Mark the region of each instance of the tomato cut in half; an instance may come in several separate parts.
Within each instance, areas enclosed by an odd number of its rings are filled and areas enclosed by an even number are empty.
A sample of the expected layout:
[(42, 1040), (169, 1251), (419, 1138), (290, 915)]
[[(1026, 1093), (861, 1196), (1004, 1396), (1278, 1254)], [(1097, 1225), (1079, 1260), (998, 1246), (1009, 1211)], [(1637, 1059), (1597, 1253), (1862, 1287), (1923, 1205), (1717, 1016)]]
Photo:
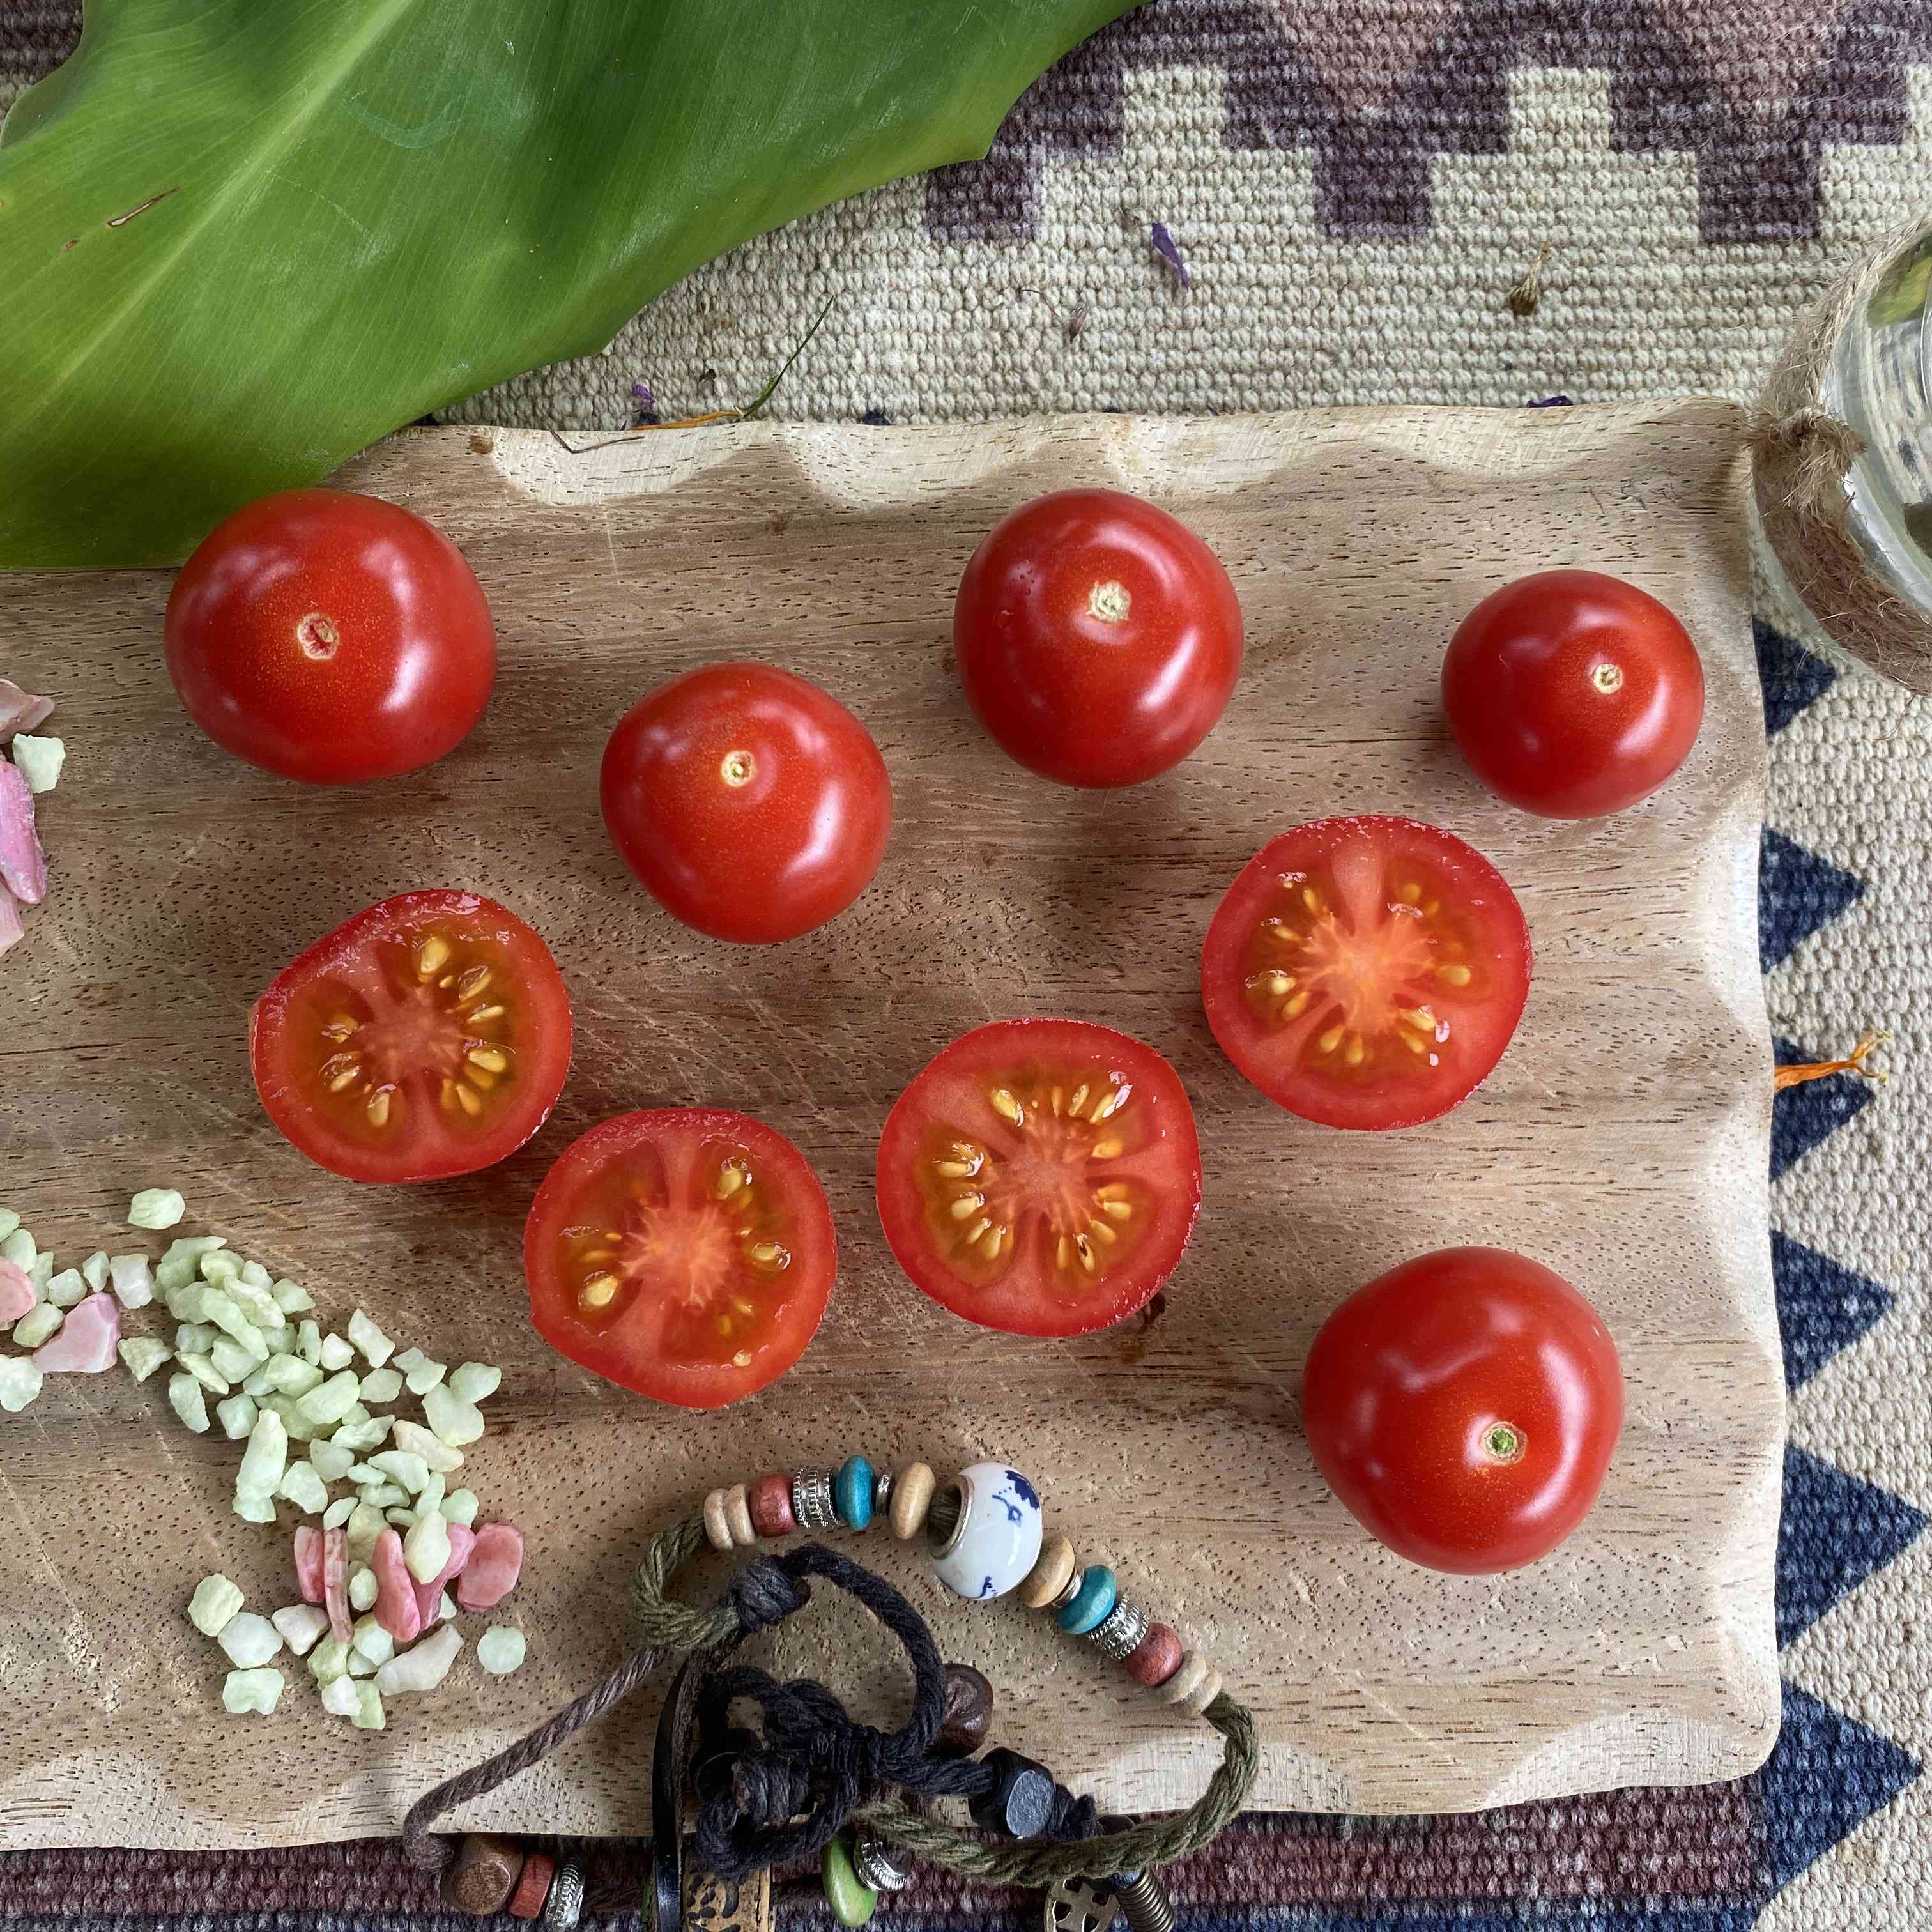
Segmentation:
[(250, 1018), (250, 1054), (255, 1084), (272, 1122), (295, 1148), (329, 1171), (355, 1180), (402, 1184), (476, 1172), (504, 1158), (533, 1136), (554, 1107), (570, 1065), (572, 1030), (570, 1004), (562, 980), (542, 939), (526, 923), (492, 901), (458, 890), (418, 890), (377, 903), (339, 926), (290, 964), (257, 1001)]
[(1181, 1257), (1198, 1210), (1202, 1173), (1193, 1113), (1178, 1074), (1154, 1050), (1111, 1028), (1079, 1021), (1040, 1019), (994, 1022), (959, 1037), (920, 1071), (889, 1114), (878, 1152), (877, 1198), (886, 1237), (901, 1265), (920, 1290), (958, 1316), (1012, 1334), (1064, 1336), (1102, 1329), (1138, 1312), (1165, 1283)]
[(524, 1259), (535, 1328), (557, 1352), (611, 1382), (692, 1410), (720, 1408), (766, 1387), (799, 1360), (820, 1323), (836, 1272), (836, 1243), (829, 1204), (817, 1175), (794, 1146), (770, 1127), (729, 1110), (670, 1108), (634, 1112), (610, 1119), (581, 1136), (559, 1158), (538, 1192), (526, 1226)]
[(1387, 1130), (1436, 1118), (1464, 1100), (1492, 1070), (1510, 1040), (1526, 1001), (1532, 964), (1530, 937), (1517, 900), (1497, 869), (1463, 841), (1436, 828), (1397, 817), (1367, 815), (1311, 821), (1271, 841), (1236, 878), (1211, 921), (1202, 959), (1204, 1007), (1216, 1038), (1239, 1070), (1278, 1105), (1307, 1120), (1342, 1128)]

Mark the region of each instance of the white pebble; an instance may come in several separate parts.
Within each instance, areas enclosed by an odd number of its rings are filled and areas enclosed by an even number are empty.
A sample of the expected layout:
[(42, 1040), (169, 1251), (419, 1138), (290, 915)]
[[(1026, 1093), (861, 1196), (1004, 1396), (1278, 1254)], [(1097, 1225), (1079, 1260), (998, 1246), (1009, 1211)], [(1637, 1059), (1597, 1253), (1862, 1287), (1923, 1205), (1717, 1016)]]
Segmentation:
[(26, 779), (31, 793), (40, 794), (52, 791), (58, 783), (66, 754), (63, 740), (54, 736), (20, 733), (12, 740), (13, 760)]
[(43, 1372), (28, 1357), (8, 1355), (0, 1357), (0, 1410), (11, 1414), (20, 1413), (38, 1396), (43, 1386)]
[(447, 1474), (462, 1466), (464, 1460), (460, 1450), (447, 1444), (430, 1430), (406, 1419), (398, 1419), (393, 1426), (393, 1438), (397, 1448), (421, 1456), (430, 1470)]
[(359, 1687), (356, 1682), (346, 1675), (330, 1679), (321, 1687), (321, 1703), (325, 1711), (332, 1715), (354, 1718), (360, 1709)]
[(527, 1641), (522, 1630), (512, 1626), (494, 1625), (487, 1629), (477, 1640), (476, 1658), (484, 1670), (494, 1675), (506, 1676), (517, 1670), (525, 1661)]
[(420, 1515), (404, 1538), (404, 1562), (410, 1574), (419, 1583), (428, 1584), (440, 1576), (450, 1559), (451, 1544), (447, 1520), (438, 1511), (426, 1510)]
[(479, 1508), (478, 1501), (472, 1490), (462, 1487), (448, 1495), (442, 1505), (442, 1513), (448, 1522), (473, 1528)]
[(129, 1226), (152, 1230), (161, 1230), (176, 1226), (183, 1217), (185, 1208), (184, 1198), (178, 1191), (170, 1189), (148, 1189), (139, 1191), (132, 1197), (127, 1220)]
[(105, 1250), (97, 1250), (81, 1264), (80, 1271), (89, 1291), (98, 1292), (105, 1291), (108, 1286), (110, 1259)]
[(242, 1610), (245, 1599), (242, 1590), (224, 1575), (216, 1574), (205, 1577), (197, 1586), (190, 1600), (188, 1613), (191, 1623), (206, 1636), (218, 1639)]
[(460, 1400), (441, 1385), (430, 1388), (422, 1398), (424, 1414), (430, 1431), (447, 1446), (461, 1449), (479, 1438), (484, 1432), (485, 1425), (481, 1411), (472, 1404)]
[(148, 1258), (142, 1254), (124, 1254), (109, 1258), (109, 1277), (112, 1292), (124, 1309), (132, 1310), (150, 1304), (154, 1298), (155, 1284)]
[(61, 1309), (70, 1309), (76, 1305), (89, 1292), (88, 1284), (80, 1268), (69, 1268), (51, 1276), (46, 1285), (44, 1299)]
[(319, 1366), (332, 1373), (346, 1369), (354, 1358), (354, 1350), (351, 1344), (340, 1336), (332, 1332), (322, 1336), (319, 1352)]
[(347, 1592), (350, 1606), (359, 1613), (373, 1610), (380, 1594), (380, 1585), (372, 1568), (358, 1564), (353, 1568), (348, 1580)]
[(344, 1497), (331, 1504), (323, 1514), (322, 1520), (324, 1528), (334, 1528), (345, 1526), (358, 1504), (358, 1498), (352, 1497)]
[(288, 1464), (276, 1491), (305, 1514), (320, 1514), (328, 1508), (329, 1502), (327, 1487), (310, 1462), (304, 1460)]
[(218, 1403), (215, 1413), (227, 1438), (230, 1440), (244, 1440), (250, 1436), (257, 1418), (258, 1411), (254, 1400), (246, 1394), (237, 1394)]
[(235, 1492), (238, 1497), (273, 1497), (286, 1468), (288, 1436), (282, 1418), (272, 1409), (262, 1408), (258, 1414), (235, 1480)]
[(382, 1405), (394, 1402), (400, 1396), (403, 1388), (403, 1377), (392, 1368), (370, 1371), (361, 1378), (360, 1398), (365, 1404)]
[(230, 1618), (216, 1638), (237, 1669), (251, 1669), (265, 1664), (284, 1648), (284, 1637), (268, 1618), (243, 1610)]
[(326, 1610), (321, 1606), (303, 1603), (286, 1606), (272, 1613), (270, 1621), (295, 1655), (306, 1656), (330, 1628)]
[(281, 1671), (270, 1667), (232, 1670), (225, 1679), (222, 1697), (224, 1708), (233, 1715), (248, 1713), (273, 1714), (286, 1683)]
[(454, 1371), (448, 1378), (448, 1385), (452, 1394), (462, 1401), (476, 1405), (488, 1399), (498, 1390), (502, 1382), (502, 1370), (496, 1366), (475, 1362), (466, 1362)]
[(354, 1624), (351, 1642), (352, 1652), (362, 1655), (379, 1666), (387, 1662), (395, 1654), (394, 1639), (371, 1613), (359, 1616)]
[(204, 1393), (199, 1382), (191, 1375), (177, 1373), (171, 1377), (168, 1385), (168, 1400), (176, 1416), (187, 1428), (196, 1433), (206, 1432), (210, 1426)]
[(145, 1382), (154, 1372), (172, 1358), (172, 1351), (161, 1341), (150, 1336), (133, 1336), (123, 1340), (117, 1346), (117, 1354), (137, 1382)]
[(436, 1688), (448, 1673), (463, 1646), (463, 1638), (452, 1624), (439, 1624), (434, 1633), (382, 1666), (375, 1678), (379, 1691), (384, 1696), (423, 1692)]
[(372, 1369), (382, 1370), (394, 1352), (394, 1344), (359, 1307), (353, 1311), (346, 1326), (347, 1339), (368, 1360)]

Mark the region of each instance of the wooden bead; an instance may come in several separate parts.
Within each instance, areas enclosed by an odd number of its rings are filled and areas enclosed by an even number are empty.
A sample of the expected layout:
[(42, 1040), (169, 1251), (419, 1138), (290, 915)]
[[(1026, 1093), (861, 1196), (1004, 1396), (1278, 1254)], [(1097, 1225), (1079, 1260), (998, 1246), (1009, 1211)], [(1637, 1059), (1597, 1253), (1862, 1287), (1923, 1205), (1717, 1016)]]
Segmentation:
[(935, 1756), (950, 1760), (970, 1756), (984, 1744), (990, 1732), (995, 1695), (989, 1679), (970, 1666), (949, 1662), (944, 1667), (945, 1697), (941, 1728), (933, 1748)]
[(725, 1491), (716, 1489), (707, 1495), (704, 1504), (704, 1522), (708, 1540), (714, 1549), (727, 1552), (733, 1547), (732, 1534), (725, 1509)]
[(554, 1862), (547, 1854), (532, 1851), (529, 1856), (507, 1909), (512, 1916), (527, 1921), (536, 1919), (542, 1912), (554, 1875)]
[(1178, 1636), (1171, 1627), (1160, 1622), (1152, 1624), (1137, 1647), (1126, 1658), (1124, 1668), (1135, 1682), (1149, 1688), (1158, 1688), (1170, 1680), (1181, 1666), (1184, 1653)]
[(748, 1547), (758, 1540), (749, 1510), (746, 1484), (738, 1484), (724, 1492), (724, 1508), (726, 1521), (734, 1544), (740, 1547)]
[(1197, 1654), (1188, 1652), (1177, 1669), (1159, 1688), (1162, 1702), (1171, 1705), (1180, 1705), (1191, 1695), (1211, 1673), (1210, 1666)]
[(1066, 1536), (1057, 1534), (1049, 1539), (1037, 1562), (1019, 1587), (1020, 1600), (1030, 1609), (1044, 1609), (1058, 1598), (1072, 1577), (1076, 1559), (1073, 1545)]
[(760, 1538), (777, 1538), (792, 1534), (796, 1527), (791, 1504), (790, 1478), (773, 1474), (758, 1479), (748, 1491), (748, 1504), (752, 1526)]
[(490, 1916), (502, 1910), (514, 1892), (526, 1862), (523, 1846), (507, 1838), (493, 1834), (470, 1834), (461, 1840), (454, 1860), (443, 1876), (442, 1892), (445, 1899), (454, 1909), (472, 1916)]
[(937, 1483), (933, 1470), (923, 1462), (916, 1462), (895, 1476), (890, 1496), (889, 1510), (890, 1525), (896, 1538), (908, 1541), (916, 1536), (925, 1526)]

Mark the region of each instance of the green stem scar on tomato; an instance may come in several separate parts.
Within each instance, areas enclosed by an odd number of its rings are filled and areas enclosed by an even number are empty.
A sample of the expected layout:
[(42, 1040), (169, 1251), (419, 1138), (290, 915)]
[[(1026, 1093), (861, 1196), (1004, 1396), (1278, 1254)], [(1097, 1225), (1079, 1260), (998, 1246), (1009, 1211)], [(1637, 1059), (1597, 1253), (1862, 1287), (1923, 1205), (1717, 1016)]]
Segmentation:
[(1111, 1029), (1079, 1021), (1040, 1019), (992, 1023), (956, 1039), (916, 1076), (888, 1115), (877, 1156), (877, 1203), (889, 1245), (914, 1285), (944, 1307), (981, 1324), (1024, 1335), (1072, 1336), (1106, 1328), (1139, 1311), (1172, 1274), (1190, 1238), (1199, 1204), (1202, 1170), (1192, 1112), (1178, 1075), (1154, 1049)]
[(620, 1115), (586, 1132), (559, 1158), (538, 1192), (524, 1231), (525, 1270), (535, 1328), (558, 1352), (611, 1382), (662, 1401), (698, 1410), (719, 1407), (760, 1390), (793, 1366), (812, 1340), (825, 1310), (836, 1271), (836, 1239), (824, 1188), (797, 1149), (772, 1129), (740, 1114), (715, 1109), (658, 1109)]
[(326, 1169), (352, 1180), (394, 1184), (447, 1178), (486, 1168), (518, 1148), (542, 1126), (560, 1095), (569, 1065), (573, 1029), (568, 995), (548, 948), (532, 928), (494, 902), (456, 890), (427, 890), (400, 895), (366, 909), (318, 941), (282, 972), (256, 1004), (249, 1022), (251, 1071), (272, 1121), (294, 1147)]
[(868, 884), (886, 848), (893, 813), (890, 780), (875, 742), (854, 716), (819, 688), (782, 670), (755, 664), (722, 664), (700, 668), (649, 692), (618, 724), (606, 746), (599, 777), (602, 809), (611, 838), (630, 870), (674, 917), (714, 938), (745, 943), (775, 943), (802, 935), (842, 911)]
[(462, 740), (483, 715), (496, 669), (495, 632), (484, 595), (462, 554), (428, 522), (394, 503), (345, 491), (311, 488), (285, 491), (245, 506), (218, 525), (190, 557), (171, 591), (162, 626), (169, 672), (188, 715), (214, 742), (250, 764), (300, 780), (334, 784), (403, 774), (440, 758)]
[(1505, 586), (1484, 598), (1457, 628), (1444, 658), (1441, 682), (1446, 717), (1466, 763), (1486, 788), (1510, 803), (1543, 816), (1582, 819), (1623, 811), (1663, 786), (1690, 752), (1701, 724), (1706, 693), (1700, 660), (1684, 627), (1662, 603), (1638, 588), (1599, 572), (1566, 568), (1533, 574)]
[(1077, 787), (1109, 788), (1136, 784), (1166, 770), (1193, 752), (1217, 722), (1232, 693), (1242, 662), (1243, 621), (1238, 596), (1226, 570), (1204, 542), (1165, 510), (1121, 491), (1086, 488), (1053, 493), (1015, 509), (986, 536), (969, 562), (956, 596), (955, 653), (966, 697), (996, 742), (1016, 760), (1051, 780)]
[(1304, 1426), (1317, 1464), (1339, 1498), (1372, 1534), (1410, 1561), (1441, 1570), (1478, 1574), (1516, 1568), (1544, 1556), (1577, 1528), (1598, 1496), (1622, 1423), (1624, 1388), (1616, 1345), (1595, 1310), (1559, 1275), (1522, 1256), (1493, 1248), (1466, 1247), (1424, 1255), (1376, 1278), (1340, 1304), (1318, 1330), (1305, 1365), (1302, 1402)]
[(1338, 1127), (1379, 1130), (1412, 1126), (1444, 1114), (1466, 1099), (1494, 1068), (1510, 1040), (1526, 1001), (1532, 964), (1528, 930), (1514, 896), (1496, 868), (1464, 842), (1440, 830), (1400, 818), (1367, 815), (1311, 821), (1271, 841), (1237, 877), (1212, 920), (1202, 953), (1202, 1000), (1212, 1030), (1236, 1067), (1272, 1100), (1301, 1118)]

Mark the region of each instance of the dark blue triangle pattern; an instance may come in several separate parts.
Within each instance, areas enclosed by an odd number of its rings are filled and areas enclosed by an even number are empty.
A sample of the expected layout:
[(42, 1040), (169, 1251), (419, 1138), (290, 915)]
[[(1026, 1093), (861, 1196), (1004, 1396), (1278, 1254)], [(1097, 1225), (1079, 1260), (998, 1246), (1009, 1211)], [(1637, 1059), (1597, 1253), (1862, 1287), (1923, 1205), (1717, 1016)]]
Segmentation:
[[(1850, 1075), (1834, 1075), (1785, 1089), (1774, 1096), (1771, 1144), (1770, 1176), (1774, 1183), (1796, 1162), (1870, 1106), (1874, 1096), (1870, 1083)], [(1806, 1064), (1826, 1058), (1781, 1037), (1774, 1037), (1774, 1058), (1780, 1065)]]
[(1754, 620), (1754, 638), (1762, 690), (1767, 735), (1775, 735), (1829, 689), (1839, 675), (1833, 668), (1804, 649), (1793, 638), (1760, 619)]
[(1856, 902), (1865, 891), (1865, 882), (1767, 825), (1762, 830), (1759, 916), (1761, 971), (1768, 974), (1787, 958), (1799, 944)]
[(1889, 1563), (1924, 1531), (1928, 1518), (1899, 1497), (1856, 1478), (1793, 1444), (1786, 1445), (1777, 1567), (1777, 1629), (1780, 1648), (1792, 1641), (1869, 1576)]
[(1766, 1820), (1769, 1889), (1780, 1889), (1920, 1776), (1921, 1762), (1890, 1740), (1787, 1683), (1784, 1691), (1782, 1728), (1778, 1747), (1757, 1776)]
[(1788, 1388), (1796, 1392), (1834, 1356), (1864, 1334), (1892, 1306), (1894, 1297), (1880, 1285), (1828, 1258), (1775, 1228), (1770, 1236), (1778, 1314)]

